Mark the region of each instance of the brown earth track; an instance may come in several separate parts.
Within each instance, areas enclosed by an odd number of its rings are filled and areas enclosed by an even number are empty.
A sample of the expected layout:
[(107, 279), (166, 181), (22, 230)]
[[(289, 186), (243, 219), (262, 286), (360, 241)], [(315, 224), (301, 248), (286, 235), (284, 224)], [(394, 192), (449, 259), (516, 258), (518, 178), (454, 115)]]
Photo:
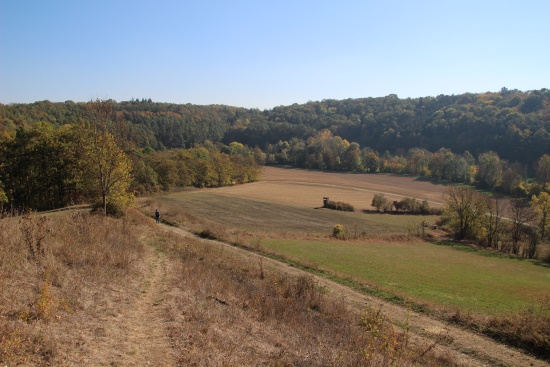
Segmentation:
[[(544, 361), (536, 359), (517, 350), (498, 343), (489, 338), (411, 311), (405, 308), (353, 290), (347, 287), (322, 277), (314, 276), (318, 285), (325, 288), (331, 294), (344, 299), (352, 307), (361, 310), (368, 306), (382, 309), (385, 314), (396, 323), (401, 323), (409, 317), (411, 341), (424, 347), (434, 345), (434, 351), (441, 353), (447, 353), (464, 366), (521, 366), (548, 367), (550, 364)], [(294, 277), (308, 274), (307, 272), (276, 260), (218, 241), (202, 239), (222, 247), (226, 250), (234, 252), (251, 262), (258, 262), (261, 258), (265, 267), (269, 268)], [(184, 237), (195, 236), (184, 229), (165, 225), (161, 225), (167, 230)]]
[(143, 276), (132, 280), (127, 284), (118, 284), (102, 290), (100, 294), (91, 295), (89, 302), (93, 303), (96, 311), (79, 322), (79, 330), (66, 330), (64, 334), (72, 339), (63, 341), (66, 346), (72, 343), (73, 347), (58, 359), (65, 366), (154, 366), (167, 367), (176, 365), (174, 354), (168, 334), (163, 307), (163, 295), (167, 287), (167, 275), (169, 271), (170, 262), (166, 255), (147, 247), (142, 259)]

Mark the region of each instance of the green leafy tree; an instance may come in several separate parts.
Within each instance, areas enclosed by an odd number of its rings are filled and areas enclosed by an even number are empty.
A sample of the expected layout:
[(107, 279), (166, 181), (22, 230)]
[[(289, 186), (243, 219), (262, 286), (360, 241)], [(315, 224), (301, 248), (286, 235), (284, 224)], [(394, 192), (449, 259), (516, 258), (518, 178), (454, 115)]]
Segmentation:
[(493, 189), (501, 185), (502, 181), (503, 171), (503, 167), (500, 159), (497, 153), (491, 151), (491, 152), (484, 153), (480, 154), (478, 160), (479, 166), (476, 179), (483, 186)]
[(540, 238), (543, 240), (548, 236), (547, 231), (550, 225), (550, 194), (545, 192), (541, 192), (538, 196), (533, 194), (530, 204), (533, 209), (538, 216), (539, 222), (540, 234)]
[(164, 191), (168, 191), (174, 186), (176, 185), (179, 179), (177, 163), (169, 157), (163, 157), (156, 160), (154, 167), (155, 172), (158, 178), (159, 183)]
[(361, 157), (361, 152), (359, 144), (352, 142), (349, 146), (344, 153), (343, 156), (342, 162), (344, 169), (354, 172), (361, 171), (363, 170), (363, 167)]
[(385, 210), (384, 211), (388, 208), (389, 204), (389, 200), (381, 193), (376, 193), (378, 194), (375, 194), (371, 203), (372, 206), (376, 208), (378, 212), (381, 212), (381, 210)]
[(378, 171), (380, 167), (381, 161), (380, 163), (380, 158), (376, 151), (365, 149), (363, 149), (362, 153), (365, 169), (369, 172), (374, 173)]
[(3, 152), (0, 164), (0, 179), (5, 184), (4, 189), (7, 194), (11, 208), (23, 210), (30, 209), (40, 210), (57, 208), (68, 204), (74, 196), (74, 157), (71, 153), (71, 148), (74, 144), (74, 136), (71, 127), (60, 127), (56, 129), (51, 124), (43, 123), (37, 123), (31, 129), (19, 128), (13, 137), (3, 140), (2, 147)]
[(424, 149), (418, 148), (413, 148), (409, 150), (407, 157), (407, 164), (409, 173), (416, 175), (426, 175), (429, 170), (429, 164), (431, 156), (431, 153)]
[(550, 155), (546, 154), (539, 158), (539, 159), (536, 164), (536, 170), (537, 178), (540, 182), (544, 184), (550, 182)]
[(432, 177), (438, 180), (447, 179), (448, 177), (446, 170), (449, 161), (452, 157), (452, 152), (447, 149), (441, 148), (435, 153), (431, 157), (429, 161), (429, 170)]

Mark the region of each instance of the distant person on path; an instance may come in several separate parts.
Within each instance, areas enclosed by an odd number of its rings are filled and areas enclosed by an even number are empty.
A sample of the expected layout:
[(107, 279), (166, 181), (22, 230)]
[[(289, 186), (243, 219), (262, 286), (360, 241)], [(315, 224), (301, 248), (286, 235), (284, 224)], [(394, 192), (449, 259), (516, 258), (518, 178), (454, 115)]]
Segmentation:
[(155, 214), (156, 223), (160, 223), (160, 213), (158, 209), (156, 209)]

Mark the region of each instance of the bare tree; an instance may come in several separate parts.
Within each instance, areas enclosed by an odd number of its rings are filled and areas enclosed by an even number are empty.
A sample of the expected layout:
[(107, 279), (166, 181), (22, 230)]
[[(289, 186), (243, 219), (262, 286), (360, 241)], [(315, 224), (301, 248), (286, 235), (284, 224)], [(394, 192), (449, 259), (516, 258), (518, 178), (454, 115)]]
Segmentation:
[(521, 242), (526, 236), (534, 218), (535, 218), (535, 214), (529, 204), (525, 200), (515, 199), (511, 201), (510, 211), (511, 215), (510, 221), (511, 223), (510, 229), (511, 253), (516, 255), (520, 254)]
[(487, 209), (486, 200), (486, 196), (480, 193), (474, 189), (469, 187), (449, 186), (447, 190), (447, 196), (445, 212), (451, 219), (451, 226), (455, 231), (456, 239), (464, 239), (468, 237), (472, 237), (476, 235), (477, 230), (481, 225)]
[(486, 215), (487, 225), (486, 227), (487, 231), (486, 236), (487, 242), (487, 246), (498, 249), (499, 242), (504, 228), (504, 224), (502, 221), (502, 215), (506, 206), (504, 201), (501, 197), (497, 196), (494, 198), (488, 198), (486, 203), (487, 207), (487, 217)]

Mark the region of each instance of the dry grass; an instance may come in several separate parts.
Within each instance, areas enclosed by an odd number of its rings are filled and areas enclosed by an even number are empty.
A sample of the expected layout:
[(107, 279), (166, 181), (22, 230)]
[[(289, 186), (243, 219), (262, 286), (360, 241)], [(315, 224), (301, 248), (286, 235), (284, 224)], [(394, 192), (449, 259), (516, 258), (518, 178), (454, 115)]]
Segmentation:
[(35, 215), (17, 218), (6, 218), (0, 221), (0, 364), (10, 366), (25, 363), (29, 365), (48, 365), (59, 355), (64, 353), (63, 336), (59, 334), (60, 325), (65, 322), (72, 323), (76, 329), (79, 322), (77, 315), (80, 311), (91, 312), (103, 295), (102, 289), (112, 284), (134, 276), (140, 255), (143, 249), (136, 237), (136, 231), (130, 231), (131, 219), (119, 220), (90, 215), (83, 212), (74, 212), (52, 217)]
[(370, 366), (455, 365), (447, 356), (435, 357), (430, 350), (430, 346), (414, 347), (408, 343), (408, 333), (398, 331), (380, 310), (366, 309), (362, 315), (347, 308), (343, 300), (327, 295), (310, 277), (291, 278), (264, 268), (262, 262), (250, 263), (224, 249), (215, 243), (193, 238), (182, 243), (178, 236), (169, 235), (155, 245), (181, 260), (172, 275), (172, 290), (167, 301), (172, 326), (170, 335), (179, 352), (178, 364), (188, 366), (215, 366), (219, 365), (268, 366)]
[[(165, 319), (153, 327), (161, 329), (165, 328), (177, 357), (176, 365), (187, 366), (236, 365), (295, 366), (368, 366), (455, 365), (445, 356), (437, 358), (432, 354), (431, 346), (415, 347), (408, 342), (407, 333), (399, 331), (377, 310), (366, 310), (360, 315), (349, 310), (343, 301), (328, 295), (309, 277), (292, 278), (263, 267), (262, 262), (253, 264), (226, 252), (218, 245), (195, 238), (185, 238), (161, 231), (152, 221), (132, 211), (123, 219), (111, 219), (79, 212), (67, 212), (52, 216), (32, 216), (25, 218), (7, 218), (0, 221), (0, 364), (11, 366), (133, 365), (128, 358), (116, 357), (118, 342), (106, 327), (112, 320), (129, 319), (126, 313), (146, 281), (144, 267), (152, 268), (149, 262), (151, 249), (156, 249), (166, 260), (166, 278), (162, 284), (166, 289), (152, 307), (159, 307)], [(120, 334), (118, 338), (125, 339), (128, 335)]]
[[(454, 323), (460, 324), (482, 332), (508, 344), (520, 347), (543, 358), (548, 358), (548, 326), (550, 322), (548, 308), (532, 310), (507, 316), (491, 316), (475, 315), (455, 308), (443, 310), (440, 305), (434, 308), (432, 312)], [(327, 241), (329, 235), (324, 236), (302, 232), (279, 232), (259, 229), (253, 230), (244, 229), (237, 226), (227, 226), (212, 220), (210, 215), (200, 216), (189, 214), (190, 211), (178, 207), (177, 203), (163, 200), (149, 200), (142, 202), (144, 212), (152, 212), (151, 208), (160, 207), (163, 212), (167, 213), (170, 221), (180, 226), (184, 226), (203, 237), (220, 240), (257, 250), (265, 250), (260, 242), (269, 238), (323, 241)], [(369, 234), (361, 237), (361, 240), (372, 242), (388, 241), (409, 243), (423, 234), (418, 231), (418, 227), (411, 227), (408, 234)], [(317, 263), (302, 259), (300, 264), (315, 269), (319, 268)], [(426, 307), (425, 303), (421, 303)]]

